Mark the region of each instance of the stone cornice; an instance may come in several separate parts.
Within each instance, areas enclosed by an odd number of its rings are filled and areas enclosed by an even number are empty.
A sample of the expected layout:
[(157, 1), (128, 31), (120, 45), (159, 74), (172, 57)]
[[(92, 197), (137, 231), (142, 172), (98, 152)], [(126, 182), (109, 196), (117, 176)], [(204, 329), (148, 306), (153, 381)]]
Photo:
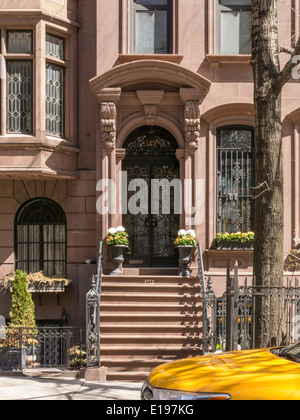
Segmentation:
[[(73, 26), (79, 29), (81, 25), (79, 23), (60, 16), (56, 14), (53, 14), (44, 10), (38, 9), (0, 9), (0, 20), (5, 19), (6, 21), (10, 19), (14, 19), (15, 24), (19, 20), (24, 20), (24, 16), (27, 19), (39, 19), (43, 18), (46, 20), (51, 20), (51, 22), (65, 23), (65, 24)], [(24, 26), (24, 21), (23, 24)]]

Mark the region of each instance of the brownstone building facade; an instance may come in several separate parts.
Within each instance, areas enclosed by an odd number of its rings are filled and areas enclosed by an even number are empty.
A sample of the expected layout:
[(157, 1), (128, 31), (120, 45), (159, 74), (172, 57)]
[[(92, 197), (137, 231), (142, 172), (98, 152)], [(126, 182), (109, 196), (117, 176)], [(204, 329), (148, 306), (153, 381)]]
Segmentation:
[[(71, 325), (85, 326), (85, 296), (97, 267), (88, 260), (97, 261), (99, 241), (105, 239), (109, 228), (123, 225), (129, 233), (133, 251), (124, 263), (124, 282), (131, 276), (153, 275), (168, 276), (178, 274), (178, 258), (174, 252), (173, 242), (179, 229), (194, 229), (202, 247), (206, 273), (211, 274), (217, 289), (223, 290), (225, 268), (238, 260), (242, 273), (252, 274), (252, 250), (216, 250), (215, 239), (218, 232), (246, 232), (254, 229), (253, 199), (254, 173), (253, 133), (254, 119), (252, 70), (250, 65), (251, 43), (251, 0), (230, 1), (224, 0), (152, 0), (2, 0), (0, 7), (1, 57), (0, 208), (0, 278), (19, 268), (29, 272), (43, 271), (49, 275), (66, 275), (73, 283), (64, 293), (34, 294), (37, 318), (42, 321), (59, 320), (64, 307)], [(299, 82), (293, 79), (284, 87), (283, 103), (285, 194), (285, 252), (292, 248), (292, 238), (300, 235), (299, 197), (300, 130)], [(131, 196), (129, 183), (136, 179), (180, 180), (182, 204), (179, 212), (171, 204), (169, 213), (145, 211), (137, 215), (120, 211), (120, 203), (127, 203)], [(279, 4), (279, 27), (282, 43), (290, 45), (298, 32), (300, 3), (287, 1)], [(110, 198), (115, 206), (114, 211), (99, 213), (99, 200), (104, 191), (99, 185), (99, 180), (112, 180), (115, 187)], [(6, 291), (0, 294), (0, 313), (7, 317), (10, 306), (10, 293)], [(112, 267), (108, 250), (104, 245), (104, 272), (108, 275)], [(197, 260), (195, 256), (192, 273), (197, 275)], [(125, 171), (127, 175), (125, 189), (122, 176)]]

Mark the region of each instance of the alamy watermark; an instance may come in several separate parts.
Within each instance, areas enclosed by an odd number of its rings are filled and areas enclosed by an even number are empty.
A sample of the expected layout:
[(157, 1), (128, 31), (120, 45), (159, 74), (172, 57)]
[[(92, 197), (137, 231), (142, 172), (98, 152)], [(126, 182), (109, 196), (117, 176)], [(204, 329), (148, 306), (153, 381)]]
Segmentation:
[[(168, 215), (173, 214), (180, 215), (185, 214), (186, 218), (186, 223), (190, 225), (199, 225), (203, 223), (204, 219), (204, 179), (198, 179), (194, 180), (186, 179), (183, 182), (179, 179), (167, 180), (169, 179), (153, 179), (148, 182), (144, 179), (137, 178), (128, 182), (128, 175), (126, 171), (121, 171), (119, 178), (119, 187), (117, 187), (116, 182), (110, 179), (102, 179), (97, 184), (97, 192), (103, 193), (99, 197), (96, 204), (98, 213), (102, 215), (113, 214), (127, 214), (138, 215), (159, 214)], [(151, 199), (149, 202), (149, 195)]]

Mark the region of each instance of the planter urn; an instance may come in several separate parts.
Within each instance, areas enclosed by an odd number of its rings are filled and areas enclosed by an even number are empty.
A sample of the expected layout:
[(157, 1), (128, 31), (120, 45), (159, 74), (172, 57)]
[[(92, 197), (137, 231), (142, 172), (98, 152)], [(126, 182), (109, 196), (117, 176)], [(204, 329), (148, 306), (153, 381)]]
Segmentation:
[(192, 261), (192, 253), (194, 246), (188, 245), (184, 246), (178, 246), (179, 252), (179, 261), (182, 266), (182, 270), (180, 274), (180, 276), (185, 277), (190, 277), (191, 273), (188, 267)]
[(114, 265), (114, 269), (110, 274), (110, 275), (115, 276), (123, 275), (123, 273), (121, 267), (124, 262), (124, 253), (128, 248), (127, 246), (121, 245), (110, 245), (111, 250), (112, 254), (112, 261)]

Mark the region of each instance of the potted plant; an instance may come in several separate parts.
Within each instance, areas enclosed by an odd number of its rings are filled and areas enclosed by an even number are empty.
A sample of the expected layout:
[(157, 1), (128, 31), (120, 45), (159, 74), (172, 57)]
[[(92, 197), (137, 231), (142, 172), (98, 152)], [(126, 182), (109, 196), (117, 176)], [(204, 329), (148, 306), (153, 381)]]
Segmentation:
[(192, 276), (188, 268), (188, 267), (192, 260), (192, 252), (195, 246), (196, 246), (196, 242), (195, 237), (196, 235), (194, 230), (190, 230), (186, 231), (184, 230), (180, 230), (174, 244), (179, 250), (179, 261), (182, 265), (183, 268), (180, 275), (184, 277)]
[(129, 248), (129, 244), (128, 235), (126, 232), (124, 227), (120, 226), (116, 228), (110, 228), (107, 235), (106, 240), (107, 245), (111, 248), (112, 256), (112, 260), (115, 266), (114, 270), (109, 274), (114, 275), (122, 275), (121, 266), (124, 262), (124, 252)]
[(241, 249), (248, 250), (252, 250), (254, 246), (254, 232), (250, 231), (245, 233), (240, 232), (232, 233), (218, 233), (216, 239), (217, 249), (222, 250), (237, 250)]

